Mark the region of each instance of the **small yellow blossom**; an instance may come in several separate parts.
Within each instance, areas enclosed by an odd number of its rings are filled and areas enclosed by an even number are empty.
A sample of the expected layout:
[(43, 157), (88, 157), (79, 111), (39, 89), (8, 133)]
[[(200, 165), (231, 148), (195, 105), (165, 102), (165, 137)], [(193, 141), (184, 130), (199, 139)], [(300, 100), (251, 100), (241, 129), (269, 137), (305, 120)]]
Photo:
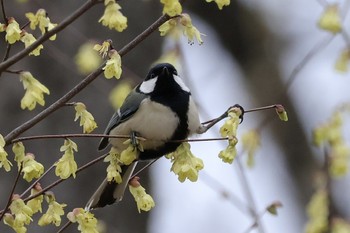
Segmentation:
[(180, 15), (182, 12), (182, 7), (179, 1), (180, 0), (161, 0), (160, 2), (164, 5), (163, 10), (163, 14), (166, 14), (172, 17), (175, 16)]
[(349, 67), (350, 55), (350, 50), (348, 49), (347, 49), (343, 51), (342, 52), (337, 60), (335, 64), (335, 69), (340, 72), (344, 73), (348, 71)]
[[(35, 198), (32, 199), (27, 202), (27, 206), (31, 208), (33, 212), (33, 214), (39, 212), (41, 213), (42, 211), (42, 209), (43, 195), (40, 195)], [(38, 183), (37, 183), (34, 188), (31, 189), (31, 196), (35, 195), (36, 194), (42, 190), (41, 185)]]
[(105, 10), (103, 15), (99, 20), (99, 22), (101, 22), (103, 26), (108, 26), (110, 30), (111, 29), (115, 29), (119, 32), (121, 32), (127, 28), (127, 18), (120, 12), (121, 6), (113, 0), (108, 0), (110, 1), (105, 1)]
[(122, 72), (121, 65), (121, 58), (117, 51), (115, 50), (111, 50), (109, 53), (110, 60), (107, 60), (106, 64), (103, 68), (105, 77), (110, 80), (113, 76), (114, 77), (118, 79), (120, 78)]
[(16, 22), (14, 18), (11, 17), (8, 21), (9, 23), (6, 28), (6, 35), (5, 37), (6, 41), (10, 44), (14, 44), (15, 42), (20, 40), (21, 36), (21, 30), (18, 23)]
[(199, 45), (203, 44), (203, 40), (201, 38), (201, 34), (198, 29), (194, 26), (193, 27), (192, 21), (189, 15), (187, 14), (182, 14), (180, 19), (180, 23), (184, 26), (184, 31), (183, 29), (184, 34), (188, 39), (188, 43), (191, 44), (195, 43), (194, 42), (194, 37), (197, 40)]
[(42, 84), (36, 79), (33, 77), (31, 73), (27, 71), (24, 71), (20, 73), (20, 79), (23, 83), (24, 89), (27, 91), (21, 101), (21, 108), (23, 109), (28, 108), (28, 110), (33, 110), (38, 102), (41, 106), (44, 106), (45, 102), (44, 98), (44, 94), (50, 94), (49, 90)]
[(9, 226), (17, 233), (25, 233), (27, 232), (27, 228), (23, 225), (25, 224), (17, 221), (15, 223), (15, 219), (13, 215), (9, 213), (5, 213), (3, 220), (5, 224)]
[(90, 73), (97, 69), (102, 62), (101, 58), (95, 50), (93, 44), (90, 42), (86, 42), (88, 43), (84, 43), (79, 49), (78, 52), (75, 57), (75, 62), (79, 72), (80, 73), (85, 75)]
[(172, 164), (171, 171), (173, 171), (177, 176), (178, 174), (178, 181), (183, 182), (187, 179), (188, 179), (193, 182), (197, 181), (198, 179), (198, 174), (199, 170), (202, 170), (204, 166), (203, 161), (199, 158), (195, 157), (190, 150), (190, 144), (186, 142), (184, 142), (177, 148), (175, 152), (168, 154), (166, 157), (171, 159)]
[(333, 4), (335, 5), (328, 5), (318, 22), (318, 25), (320, 28), (330, 32), (335, 33), (333, 34), (340, 32), (342, 29), (340, 13), (339, 8), (337, 4)]
[(220, 151), (219, 156), (220, 160), (221, 158), (223, 162), (226, 163), (232, 164), (237, 154), (236, 145), (238, 141), (235, 137), (229, 140), (229, 144), (226, 148), (225, 150)]
[(98, 233), (98, 222), (97, 220), (92, 213), (81, 208), (75, 208), (71, 213), (70, 211), (67, 215), (67, 217), (71, 222), (75, 223), (76, 221), (78, 224), (78, 230), (83, 233)]
[(120, 172), (121, 174), (122, 170), (120, 164), (120, 153), (113, 147), (112, 147), (108, 155), (104, 160), (104, 162), (108, 162), (110, 163), (107, 168), (107, 179), (109, 182), (113, 181), (119, 184), (120, 183), (122, 182), (122, 178)]
[(227, 6), (230, 5), (230, 0), (207, 0), (205, 1), (210, 2), (215, 1), (215, 2), (220, 10), (224, 9), (223, 8), (223, 6)]
[(101, 45), (99, 44), (95, 44), (93, 48), (95, 50), (99, 52), (99, 54), (103, 57), (101, 58), (105, 58), (107, 55), (111, 46), (111, 42), (108, 40), (104, 41)]
[(144, 189), (138, 181), (138, 178), (135, 177), (129, 184), (129, 190), (136, 202), (139, 214), (141, 211), (150, 211), (155, 205), (155, 203), (153, 199), (150, 195), (146, 193), (145, 188)]
[(176, 28), (178, 21), (178, 19), (176, 18), (172, 18), (174, 19), (171, 19), (162, 24), (159, 28), (160, 34), (161, 36), (165, 36), (166, 35), (175, 28)]
[(19, 169), (21, 165), (25, 158), (25, 148), (22, 142), (17, 142), (13, 144), (12, 150), (15, 155), (15, 157), (14, 159), (17, 163), (18, 169)]
[(337, 218), (333, 218), (332, 221), (332, 228), (331, 232), (334, 233), (349, 233), (350, 231), (350, 223), (344, 220), (345, 219)]
[(110, 92), (109, 99), (114, 109), (119, 109), (123, 103), (126, 97), (132, 90), (132, 88), (130, 84), (126, 82), (121, 82)]
[(83, 103), (79, 102), (74, 104), (75, 106), (76, 113), (74, 121), (77, 121), (80, 117), (80, 126), (83, 126), (83, 133), (88, 133), (92, 132), (96, 127), (97, 129), (97, 125), (91, 113), (86, 110), (86, 106)]
[(63, 156), (55, 163), (56, 168), (55, 171), (56, 176), (58, 176), (62, 179), (66, 179), (72, 175), (75, 179), (77, 168), (77, 164), (74, 159), (74, 151), (78, 151), (77, 146), (72, 140), (68, 139), (66, 139), (60, 149), (61, 152), (64, 152)]
[[(50, 19), (47, 15), (46, 11), (43, 9), (39, 9), (35, 14), (31, 12), (26, 13), (25, 16), (29, 19), (30, 23), (30, 28), (33, 30), (35, 30), (37, 26), (38, 26), (43, 36), (46, 32), (52, 30), (58, 24), (53, 24), (50, 20)], [(51, 40), (55, 40), (56, 38), (56, 34), (48, 38)]]
[(284, 121), (288, 121), (288, 119), (287, 112), (286, 112), (284, 107), (281, 105), (276, 105), (275, 108), (276, 112), (278, 115), (280, 119), (280, 120)]
[(23, 177), (26, 181), (30, 182), (34, 178), (38, 178), (43, 174), (44, 170), (44, 166), (40, 163), (36, 161), (34, 155), (30, 153), (27, 153), (23, 160), (23, 165), (22, 172), (24, 173)]
[(350, 147), (344, 144), (346, 143), (343, 142), (332, 146), (330, 152), (330, 159), (331, 157), (330, 164), (330, 168), (329, 166), (330, 174), (334, 177), (338, 177), (346, 175), (348, 171), (349, 167), (348, 162), (349, 164), (350, 152)]
[(133, 146), (135, 145), (132, 144), (130, 139), (124, 142), (124, 144), (129, 144), (129, 145), (125, 150), (124, 149), (120, 155), (120, 162), (125, 165), (130, 165), (133, 161), (137, 159), (138, 153), (138, 149)]
[[(48, 31), (50, 31), (58, 25), (59, 24), (56, 24), (49, 22), (48, 27)], [(55, 34), (48, 39), (52, 41), (56, 40), (57, 36), (57, 34)]]
[(247, 162), (248, 166), (252, 167), (254, 164), (254, 155), (256, 151), (260, 146), (260, 137), (258, 132), (254, 130), (251, 130), (242, 135), (242, 136), (241, 140), (244, 151), (247, 152), (248, 156)]
[(318, 189), (313, 195), (310, 201), (307, 206), (307, 213), (309, 220), (305, 228), (305, 233), (326, 232), (328, 229), (328, 216), (329, 212), (328, 207), (329, 200), (328, 198), (327, 191), (323, 189)]
[(25, 225), (28, 225), (32, 220), (31, 216), (33, 215), (33, 212), (31, 208), (27, 206), (24, 202), (20, 197), (18, 194), (14, 195), (11, 203), (9, 209), (10, 207), (11, 214), (15, 216), (13, 224), (13, 226), (21, 227)]
[(8, 154), (7, 153), (4, 149), (5, 143), (5, 141), (2, 135), (0, 133), (0, 168), (3, 167), (4, 167), (5, 171), (7, 171), (7, 172), (11, 170), (12, 163), (7, 159)]
[(240, 121), (240, 117), (242, 114), (241, 109), (240, 109), (236, 107), (232, 107), (228, 112), (228, 116), (229, 118), (225, 121), (224, 125), (220, 128), (220, 133), (222, 137), (236, 137), (237, 131), (238, 126)]
[[(23, 33), (25, 34), (21, 37), (21, 41), (25, 44), (25, 48), (26, 48), (32, 44), (36, 41), (35, 37), (31, 34), (26, 32)], [(42, 44), (40, 45), (35, 49), (31, 52), (30, 51), (29, 55), (39, 56), (40, 54), (40, 50), (43, 49), (43, 45)]]
[(55, 197), (52, 192), (48, 192), (46, 193), (45, 194), (45, 198), (48, 204), (48, 208), (45, 214), (42, 215), (38, 222), (39, 227), (40, 226), (43, 226), (51, 224), (53, 224), (56, 226), (60, 226), (61, 222), (61, 216), (64, 215), (64, 210), (62, 209), (68, 205), (64, 204), (58, 204), (60, 203), (56, 202)]

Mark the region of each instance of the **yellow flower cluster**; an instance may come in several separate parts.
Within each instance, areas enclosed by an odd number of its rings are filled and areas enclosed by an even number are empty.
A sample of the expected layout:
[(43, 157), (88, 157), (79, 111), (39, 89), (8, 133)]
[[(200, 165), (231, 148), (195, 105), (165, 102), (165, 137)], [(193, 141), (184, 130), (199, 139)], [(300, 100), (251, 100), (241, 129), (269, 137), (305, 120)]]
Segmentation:
[(305, 228), (305, 233), (317, 233), (326, 232), (328, 229), (328, 213), (329, 215), (328, 205), (329, 201), (327, 191), (321, 188), (314, 193), (310, 201), (307, 206), (307, 213), (309, 220)]
[(326, 123), (314, 129), (313, 134), (313, 141), (316, 146), (328, 145), (330, 148), (330, 165), (329, 169), (332, 176), (342, 176), (348, 173), (348, 163), (350, 156), (350, 147), (346, 144), (342, 134), (343, 121), (342, 119), (341, 112), (337, 111), (333, 115), (330, 120)]
[(103, 68), (105, 77), (108, 79), (110, 79), (113, 77), (119, 79), (122, 73), (121, 64), (121, 58), (117, 51), (115, 50), (110, 50), (109, 53), (109, 58), (106, 63), (106, 64)]
[(5, 40), (10, 44), (14, 44), (15, 42), (20, 40), (21, 36), (21, 34), (22, 30), (20, 29), (19, 25), (13, 17), (12, 17), (8, 19), (8, 24), (7, 26), (3, 25), (1, 28), (0, 32), (5, 30), (6, 32)]
[(36, 79), (33, 77), (31, 73), (27, 71), (24, 71), (20, 73), (20, 80), (22, 81), (24, 88), (26, 91), (24, 96), (21, 101), (21, 108), (23, 109), (28, 108), (28, 110), (33, 110), (36, 106), (37, 103), (44, 107), (45, 102), (44, 98), (44, 94), (50, 94), (49, 90), (42, 84)]
[[(22, 38), (21, 36), (21, 41), (25, 44), (25, 48), (26, 48), (32, 44), (36, 41), (35, 37), (31, 34), (24, 31)], [(28, 54), (30, 55), (39, 56), (40, 54), (40, 50), (43, 49), (43, 45), (39, 45), (38, 47)]]
[(114, 0), (105, 0), (104, 2), (105, 6), (105, 10), (103, 15), (99, 20), (99, 22), (101, 22), (103, 26), (109, 27), (109, 29), (114, 29), (120, 32), (127, 28), (127, 18), (120, 12), (121, 6)]
[(72, 210), (74, 211), (68, 213), (67, 216), (68, 220), (74, 223), (78, 223), (78, 230), (83, 233), (99, 233), (98, 229), (97, 228), (98, 221), (97, 220), (94, 216), (95, 215), (81, 208), (76, 208)]
[[(44, 198), (43, 195), (40, 195), (35, 198), (32, 199), (27, 202), (27, 206), (33, 211), (33, 215), (34, 214), (38, 212), (42, 213), (42, 203)], [(31, 190), (31, 196), (35, 195), (41, 191), (42, 191), (42, 189), (40, 183), (36, 183), (36, 185)]]
[(167, 158), (171, 159), (172, 164), (171, 171), (173, 171), (177, 176), (178, 174), (178, 181), (183, 182), (187, 179), (188, 179), (193, 182), (197, 181), (198, 179), (198, 174), (199, 170), (202, 170), (204, 166), (203, 161), (199, 158), (195, 157), (190, 150), (190, 145), (188, 142), (184, 142), (177, 148), (175, 152), (166, 155)]
[(22, 142), (17, 142), (13, 144), (12, 150), (15, 155), (15, 158), (14, 159), (17, 163), (18, 168), (20, 168), (21, 165), (23, 160), (24, 160), (25, 154), (25, 148)]
[(223, 6), (227, 6), (230, 5), (230, 0), (207, 0), (205, 1), (210, 2), (215, 1), (215, 2), (220, 10), (224, 9), (223, 8)]
[(129, 190), (136, 202), (139, 214), (141, 211), (150, 211), (155, 205), (155, 203), (153, 199), (150, 195), (146, 193), (145, 188), (143, 188), (139, 182), (137, 177), (134, 178), (134, 179), (130, 181), (129, 186)]
[[(43, 35), (44, 34), (48, 31), (52, 30), (53, 28), (57, 26), (57, 24), (52, 23), (49, 17), (47, 17), (47, 14), (45, 10), (43, 9), (39, 9), (35, 14), (31, 12), (26, 13), (25, 15), (28, 19), (30, 22), (30, 28), (33, 30), (35, 30), (37, 26), (38, 27)], [(56, 39), (56, 35), (54, 35), (49, 38), (50, 40), (54, 40)]]
[(5, 171), (9, 172), (11, 169), (12, 164), (7, 158), (8, 154), (7, 153), (4, 149), (5, 143), (5, 141), (2, 135), (0, 133), (0, 168), (3, 167), (4, 167)]
[(248, 156), (247, 163), (249, 167), (252, 167), (254, 164), (254, 155), (256, 151), (260, 146), (260, 136), (258, 132), (254, 130), (251, 130), (242, 135), (242, 136), (241, 140), (244, 151), (247, 152)]
[(26, 226), (27, 225), (32, 221), (33, 221), (31, 217), (32, 217), (33, 213), (32, 209), (26, 205), (19, 195), (17, 195), (17, 194), (13, 196), (12, 201), (9, 207), (11, 213), (6, 213), (4, 217), (4, 223), (12, 228), (18, 233), (24, 233), (27, 231)]
[(66, 139), (60, 149), (61, 152), (64, 152), (63, 156), (55, 163), (56, 168), (55, 171), (56, 176), (58, 176), (62, 179), (66, 179), (72, 175), (75, 179), (75, 174), (77, 170), (77, 164), (74, 159), (74, 151), (78, 151), (76, 143), (69, 139)]
[(160, 2), (164, 5), (163, 10), (163, 14), (166, 14), (172, 17), (179, 15), (182, 13), (182, 7), (179, 1), (180, 0), (160, 0)]
[(335, 64), (335, 69), (340, 72), (344, 73), (348, 71), (349, 67), (350, 55), (350, 51), (348, 48), (343, 51), (342, 51)]
[(102, 62), (101, 58), (95, 50), (94, 47), (93, 43), (89, 42), (87, 42), (80, 46), (78, 52), (75, 57), (75, 62), (79, 72), (80, 73), (85, 75), (90, 73), (97, 69)]
[(106, 57), (111, 46), (111, 44), (109, 40), (104, 41), (101, 45), (99, 44), (95, 44), (93, 48), (94, 50), (98, 51), (100, 55), (101, 55), (103, 59), (104, 58)]
[(331, 5), (327, 6), (324, 12), (318, 22), (318, 25), (320, 28), (330, 32), (335, 33), (333, 34), (340, 32), (342, 29), (340, 13), (339, 8), (337, 4), (333, 4), (335, 5)]
[(97, 129), (97, 125), (91, 113), (86, 110), (86, 105), (80, 102), (78, 102), (74, 104), (75, 106), (76, 113), (74, 121), (77, 121), (80, 117), (80, 126), (83, 126), (83, 133), (88, 133), (92, 132), (96, 127)]
[(44, 173), (44, 166), (40, 163), (36, 161), (34, 155), (30, 153), (27, 153), (24, 157), (22, 163), (22, 171), (24, 175), (23, 176), (24, 179), (29, 182), (33, 180), (31, 179), (38, 178)]
[(45, 199), (48, 204), (48, 208), (45, 214), (42, 215), (38, 222), (38, 225), (41, 226), (45, 226), (50, 224), (54, 224), (56, 226), (60, 226), (61, 222), (61, 216), (64, 215), (64, 210), (62, 209), (68, 205), (64, 204), (60, 204), (57, 202), (56, 202), (54, 194), (51, 192), (46, 192), (45, 195)]
[(170, 33), (176, 38), (180, 38), (176, 35), (180, 34), (178, 32), (180, 29), (183, 33), (188, 39), (188, 43), (192, 45), (194, 43), (194, 39), (196, 39), (199, 45), (203, 44), (203, 40), (201, 39), (201, 35), (202, 35), (199, 31), (194, 25), (193, 27), (192, 21), (189, 15), (184, 13), (179, 16), (181, 17), (174, 18), (167, 21), (159, 27), (160, 35), (164, 36)]
[(236, 137), (237, 133), (237, 129), (240, 121), (240, 116), (243, 114), (240, 108), (236, 107), (234, 107), (228, 110), (228, 118), (220, 129), (220, 133), (222, 137), (228, 137), (229, 141), (229, 143), (227, 147), (219, 153), (219, 158), (221, 158), (223, 162), (228, 163), (232, 163), (237, 154), (236, 145), (238, 141)]

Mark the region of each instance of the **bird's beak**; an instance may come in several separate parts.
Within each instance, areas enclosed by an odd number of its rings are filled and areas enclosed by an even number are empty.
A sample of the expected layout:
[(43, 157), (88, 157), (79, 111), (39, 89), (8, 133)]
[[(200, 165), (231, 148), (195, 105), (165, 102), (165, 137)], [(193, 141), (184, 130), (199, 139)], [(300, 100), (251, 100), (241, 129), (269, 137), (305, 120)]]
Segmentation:
[(164, 67), (162, 71), (162, 75), (170, 75), (170, 73), (168, 69), (166, 68), (168, 67)]

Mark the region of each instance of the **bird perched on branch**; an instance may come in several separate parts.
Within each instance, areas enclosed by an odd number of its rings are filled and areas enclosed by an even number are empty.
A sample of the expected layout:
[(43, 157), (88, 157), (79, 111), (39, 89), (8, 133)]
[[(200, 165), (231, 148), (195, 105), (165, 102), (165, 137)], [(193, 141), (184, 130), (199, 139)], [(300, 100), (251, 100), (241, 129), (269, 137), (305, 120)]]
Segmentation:
[[(148, 160), (158, 158), (164, 155), (175, 151), (182, 142), (173, 142), (177, 140), (183, 140), (193, 134), (200, 134), (205, 132), (208, 128), (201, 124), (199, 118), (197, 108), (193, 100), (189, 89), (178, 75), (177, 70), (170, 64), (166, 63), (158, 64), (151, 68), (144, 81), (134, 88), (134, 89), (126, 98), (122, 106), (112, 117), (105, 131), (106, 135), (126, 135), (139, 136), (147, 139), (142, 142), (143, 151), (138, 151), (138, 155), (136, 160), (128, 166), (125, 165), (121, 166), (122, 183), (118, 184), (114, 182), (108, 182), (106, 178), (86, 205), (87, 209), (103, 207), (111, 204), (122, 199), (125, 189), (134, 170), (138, 160)], [(124, 150), (127, 146), (123, 143), (126, 139), (114, 138), (103, 138), (100, 143), (98, 149), (102, 150), (110, 144), (120, 151)]]

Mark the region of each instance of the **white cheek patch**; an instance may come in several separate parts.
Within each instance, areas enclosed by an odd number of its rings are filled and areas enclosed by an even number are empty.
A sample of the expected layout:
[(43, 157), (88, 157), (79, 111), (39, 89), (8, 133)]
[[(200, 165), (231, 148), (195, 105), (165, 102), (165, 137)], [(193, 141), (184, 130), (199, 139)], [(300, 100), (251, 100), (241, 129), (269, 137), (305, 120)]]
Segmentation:
[(140, 86), (140, 91), (146, 94), (148, 94), (154, 91), (155, 86), (158, 78), (156, 77), (151, 79), (150, 79), (146, 81), (145, 82), (144, 80)]
[(179, 86), (180, 86), (183, 91), (190, 92), (190, 90), (185, 84), (183, 81), (179, 76), (173, 75), (174, 79)]

